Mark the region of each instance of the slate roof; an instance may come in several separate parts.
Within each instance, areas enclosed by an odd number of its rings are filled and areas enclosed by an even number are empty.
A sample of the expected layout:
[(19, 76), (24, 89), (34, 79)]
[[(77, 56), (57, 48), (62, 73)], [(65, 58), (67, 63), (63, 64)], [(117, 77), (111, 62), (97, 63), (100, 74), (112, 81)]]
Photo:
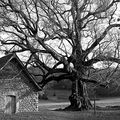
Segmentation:
[(29, 79), (31, 83), (32, 81), (32, 83), (38, 91), (43, 89), (39, 86), (34, 78), (24, 66), (21, 60), (20, 60), (16, 54), (9, 54), (5, 56), (0, 58), (0, 71), (11, 61), (14, 59), (19, 65), (24, 72), (24, 73)]
[(0, 70), (2, 70), (6, 64), (10, 61), (11, 58), (12, 60), (13, 54), (10, 54), (5, 56), (0, 58)]

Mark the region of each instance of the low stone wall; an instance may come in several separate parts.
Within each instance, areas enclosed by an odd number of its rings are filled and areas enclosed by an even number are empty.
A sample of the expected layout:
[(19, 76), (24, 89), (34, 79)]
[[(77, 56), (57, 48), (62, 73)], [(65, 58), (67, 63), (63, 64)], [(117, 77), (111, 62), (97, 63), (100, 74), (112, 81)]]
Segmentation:
[(1, 95), (0, 98), (0, 110), (3, 110), (5, 106), (4, 100), (5, 101), (4, 97)]
[(20, 101), (16, 104), (18, 104), (17, 107), (18, 107), (16, 112), (33, 112), (38, 111), (38, 94), (32, 94), (30, 95), (23, 98), (25, 99), (18, 100)]

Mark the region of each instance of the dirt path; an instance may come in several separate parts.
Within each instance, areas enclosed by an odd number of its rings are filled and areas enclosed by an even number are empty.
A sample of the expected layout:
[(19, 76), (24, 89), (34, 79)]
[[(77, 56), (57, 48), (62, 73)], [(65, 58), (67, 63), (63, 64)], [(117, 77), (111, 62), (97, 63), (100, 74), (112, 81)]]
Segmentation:
[(55, 103), (51, 103), (47, 102), (49, 103), (39, 103), (39, 107), (43, 109), (47, 109), (52, 110), (59, 108), (64, 108), (70, 104), (69, 102), (63, 102)]
[[(120, 106), (120, 98), (109, 98), (105, 99), (99, 100), (96, 101), (96, 105), (103, 107), (106, 106)], [(92, 102), (93, 104), (93, 101)]]
[[(39, 107), (41, 108), (48, 109), (52, 110), (58, 108), (63, 108), (69, 105), (71, 103), (67, 102), (58, 102), (52, 103), (48, 101), (49, 102), (43, 103), (45, 102), (39, 103)], [(100, 107), (109, 106), (120, 106), (120, 98), (109, 98), (107, 99), (97, 100), (96, 102), (96, 106), (102, 106)], [(94, 102), (92, 101), (91, 101), (92, 103)]]

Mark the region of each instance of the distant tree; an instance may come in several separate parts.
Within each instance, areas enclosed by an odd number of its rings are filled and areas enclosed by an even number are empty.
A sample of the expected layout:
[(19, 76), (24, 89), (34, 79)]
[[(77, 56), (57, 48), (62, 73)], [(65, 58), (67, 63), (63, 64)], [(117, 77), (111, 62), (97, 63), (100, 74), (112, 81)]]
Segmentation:
[[(120, 33), (119, 28), (120, 26), (118, 9), (120, 0), (0, 0), (0, 26), (1, 38), (0, 37), (1, 45), (1, 49), (7, 53), (11, 52), (15, 52), (19, 53), (27, 51), (27, 54), (25, 54), (28, 58), (26, 61), (26, 66), (31, 65), (38, 68), (42, 72), (34, 73), (35, 77), (39, 75), (42, 80), (38, 82), (41, 87), (43, 87), (52, 80), (59, 81), (64, 79), (68, 79), (72, 81), (72, 93), (70, 99), (71, 104), (69, 108), (79, 109), (80, 110), (85, 109), (89, 109), (91, 105), (88, 96), (86, 86), (86, 82), (91, 82), (97, 84), (101, 84), (101, 82), (96, 80), (90, 79), (88, 75), (90, 69), (94, 67), (94, 64), (103, 61), (109, 61), (113, 62), (120, 63), (119, 54), (119, 37), (118, 37)], [(109, 46), (110, 50), (112, 53), (111, 57), (105, 54)]]
[(51, 89), (62, 90), (70, 90), (71, 88), (71, 81), (67, 80), (63, 80), (59, 82), (53, 82), (51, 88), (50, 86)]

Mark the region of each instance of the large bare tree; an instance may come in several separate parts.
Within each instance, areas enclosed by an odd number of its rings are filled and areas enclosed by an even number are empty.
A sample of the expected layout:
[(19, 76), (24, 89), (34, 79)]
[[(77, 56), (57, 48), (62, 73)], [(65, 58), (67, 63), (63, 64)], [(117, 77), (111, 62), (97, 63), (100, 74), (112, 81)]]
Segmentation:
[[(94, 64), (98, 62), (105, 61), (120, 63), (119, 56), (119, 32), (120, 22), (119, 13), (119, 4), (120, 0), (0, 0), (0, 14), (1, 50), (8, 52), (19, 52), (21, 53), (27, 51), (28, 58), (26, 62), (26, 66), (30, 64), (31, 65), (38, 68), (42, 72), (38, 72), (37, 76), (41, 76), (41, 81), (39, 81), (39, 86), (43, 87), (49, 82), (53, 80), (58, 81), (65, 79), (68, 79), (72, 81), (72, 93), (70, 97), (69, 97), (71, 104), (69, 108), (81, 109), (88, 109), (91, 105), (87, 94), (86, 87), (86, 82), (91, 82), (97, 84), (101, 84), (100, 81), (97, 81), (89, 79), (88, 74), (89, 70), (94, 67)], [(107, 53), (111, 53), (110, 55)]]

